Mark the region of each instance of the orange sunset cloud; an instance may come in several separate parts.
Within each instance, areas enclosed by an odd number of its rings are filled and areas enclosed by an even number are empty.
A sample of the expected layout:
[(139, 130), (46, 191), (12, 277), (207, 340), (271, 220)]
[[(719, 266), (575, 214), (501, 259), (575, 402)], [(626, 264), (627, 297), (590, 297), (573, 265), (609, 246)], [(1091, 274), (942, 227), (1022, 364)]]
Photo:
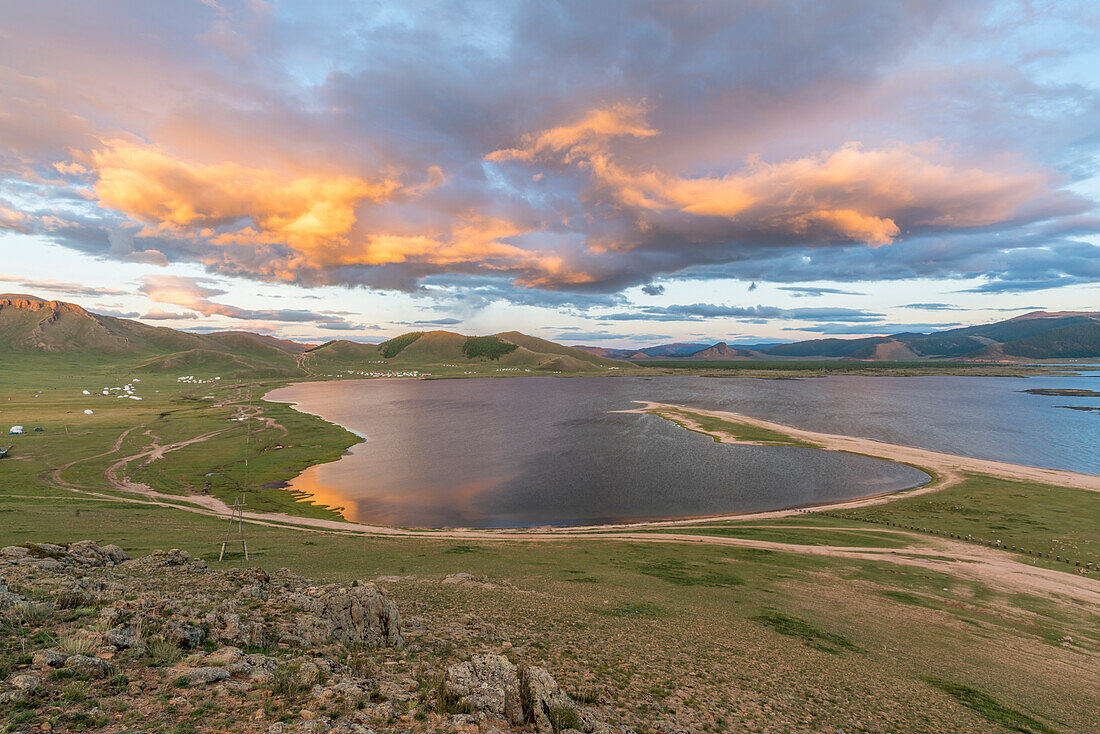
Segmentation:
[(494, 151), (485, 158), (491, 161), (555, 161), (587, 170), (595, 188), (611, 195), (622, 207), (653, 211), (671, 211), (740, 221), (758, 231), (779, 235), (833, 238), (878, 246), (893, 243), (905, 227), (973, 227), (1008, 221), (1026, 204), (1041, 195), (1048, 185), (1047, 176), (1035, 171), (1008, 171), (955, 166), (936, 144), (907, 145), (897, 144), (871, 150), (851, 142), (838, 150), (771, 164), (752, 156), (744, 169), (719, 176), (685, 177), (651, 168), (645, 169), (622, 164), (611, 151), (609, 139), (616, 136), (647, 137), (657, 134), (640, 119), (641, 108), (617, 106), (587, 113), (580, 122), (525, 137), (521, 147)]
[(202, 165), (177, 160), (156, 149), (114, 140), (106, 148), (92, 153), (96, 177), (95, 192), (101, 205), (168, 232), (196, 232), (208, 227), (231, 226), (244, 219), (252, 223), (231, 231), (227, 237), (251, 238), (257, 242), (281, 242), (306, 248), (345, 237), (356, 223), (355, 207), (362, 202), (386, 200), (400, 185), (389, 178), (373, 182), (350, 176), (309, 174), (289, 177), (268, 169), (248, 168), (232, 162)]

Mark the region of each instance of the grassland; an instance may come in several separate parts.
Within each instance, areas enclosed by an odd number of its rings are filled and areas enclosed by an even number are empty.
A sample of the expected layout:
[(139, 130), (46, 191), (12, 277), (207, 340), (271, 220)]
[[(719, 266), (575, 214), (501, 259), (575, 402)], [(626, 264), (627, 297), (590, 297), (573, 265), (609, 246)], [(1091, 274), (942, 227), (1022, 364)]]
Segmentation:
[[(39, 364), (5, 363), (0, 392), (0, 420), (46, 431), (11, 437), (12, 457), (0, 461), (0, 544), (85, 539), (118, 543), (135, 556), (163, 547), (182, 547), (218, 566), (285, 568), (326, 581), (389, 577), (385, 583), (406, 615), (468, 629), (472, 646), (498, 650), (501, 638), (552, 670), (578, 696), (596, 687), (643, 722), (671, 721), (689, 731), (1095, 732), (1100, 701), (1100, 613), (1084, 596), (1008, 586), (963, 570), (959, 543), (866, 522), (807, 513), (769, 519), (727, 520), (649, 528), (634, 539), (596, 532), (525, 538), (523, 534), (450, 537), (442, 533), (393, 538), (255, 523), (247, 528), (253, 558), (216, 562), (225, 520), (156, 504), (107, 482), (108, 471), (166, 495), (230, 499), (247, 485), (249, 507), (323, 519), (338, 517), (334, 511), (262, 484), (283, 480), (310, 462), (335, 459), (356, 439), (335, 425), (256, 398), (278, 382), (178, 384), (172, 376), (144, 376), (136, 388), (143, 401), (83, 396), (80, 390), (122, 385), (135, 375), (86, 361), (46, 370)], [(942, 490), (848, 511), (866, 518), (922, 525), (960, 533), (995, 533), (1006, 540), (1095, 553), (1097, 493), (974, 476)], [(792, 438), (714, 421), (704, 430), (733, 433), (741, 440), (783, 444)], [(1096, 587), (1092, 576), (1072, 576), (1061, 568), (1058, 576), (1080, 585), (1081, 595)], [(472, 573), (477, 583), (440, 583), (447, 574)], [(699, 543), (647, 542), (671, 534), (694, 537)], [(863, 547), (879, 554), (826, 555), (825, 551)], [(213, 432), (211, 439), (158, 454), (154, 452)], [(943, 560), (921, 566), (904, 563), (908, 555)], [(740, 540), (760, 547), (708, 544), (709, 540)], [(987, 555), (1015, 563), (1011, 553), (982, 548)], [(246, 478), (243, 447), (250, 446)]]

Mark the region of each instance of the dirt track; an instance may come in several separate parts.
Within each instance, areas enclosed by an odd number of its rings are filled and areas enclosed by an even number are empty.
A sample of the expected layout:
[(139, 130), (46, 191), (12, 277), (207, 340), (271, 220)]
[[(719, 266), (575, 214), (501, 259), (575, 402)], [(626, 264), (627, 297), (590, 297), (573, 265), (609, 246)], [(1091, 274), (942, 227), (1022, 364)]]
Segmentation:
[[(438, 539), (505, 542), (514, 540), (548, 542), (576, 540), (646, 543), (673, 543), (760, 549), (809, 555), (885, 562), (930, 569), (978, 581), (1008, 591), (1039, 591), (1090, 605), (1100, 605), (1100, 580), (1022, 563), (1005, 552), (974, 547), (958, 541), (936, 538), (931, 549), (922, 535), (923, 547), (894, 548), (805, 545), (761, 540), (643, 531), (725, 519), (736, 520), (769, 519), (795, 514), (798, 509), (740, 515), (614, 525), (528, 530), (413, 530), (360, 524), (346, 521), (304, 518), (280, 513), (244, 512), (245, 519), (253, 524), (311, 531), (381, 537), (414, 537)], [(1100, 477), (975, 459), (866, 439), (813, 432), (726, 412), (689, 409), (696, 413), (779, 431), (830, 450), (848, 451), (926, 467), (937, 473), (937, 481), (899, 496), (935, 491), (960, 480), (964, 472), (1100, 491)], [(231, 509), (217, 497), (205, 495), (176, 496), (160, 493), (125, 476), (125, 467), (141, 458), (146, 465), (171, 451), (208, 440), (231, 429), (226, 428), (163, 446), (154, 439), (150, 447), (112, 462), (105, 472), (107, 487), (130, 496), (110, 495), (63, 481), (62, 471), (80, 462), (73, 462), (48, 472), (53, 485), (94, 498), (148, 504), (217, 517), (228, 517)], [(830, 505), (830, 507), (855, 507), (891, 501), (900, 495), (888, 495)], [(144, 424), (124, 431), (108, 451), (91, 458), (101, 458), (120, 451), (125, 438)], [(660, 403), (648, 403), (633, 412), (690, 410)], [(257, 406), (241, 407), (237, 416), (256, 417), (263, 411)], [(677, 414), (677, 419), (698, 430), (688, 416)], [(732, 436), (718, 435), (720, 441), (737, 443)], [(267, 419), (271, 427), (284, 428)]]

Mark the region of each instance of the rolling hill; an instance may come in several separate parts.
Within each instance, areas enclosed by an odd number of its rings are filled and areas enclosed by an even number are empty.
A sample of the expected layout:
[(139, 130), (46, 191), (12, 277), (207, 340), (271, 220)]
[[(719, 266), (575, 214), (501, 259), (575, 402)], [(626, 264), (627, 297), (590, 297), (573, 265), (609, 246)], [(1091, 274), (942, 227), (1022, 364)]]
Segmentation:
[(430, 331), (405, 334), (378, 345), (378, 353), (388, 366), (405, 369), (490, 363), (501, 368), (525, 369), (554, 372), (572, 372), (603, 371), (616, 367), (631, 367), (630, 363), (610, 359), (513, 331), (482, 337), (471, 337), (447, 331)]
[[(816, 339), (777, 345), (731, 346), (723, 342), (712, 345), (669, 344), (633, 349), (617, 349), (583, 346), (575, 348), (603, 357), (614, 357), (639, 362), (650, 360), (720, 361), (786, 359), (830, 359), (888, 361), (952, 360), (981, 361), (1017, 361), (1100, 358), (1100, 312), (1049, 312), (1037, 311), (1004, 321), (925, 334), (906, 332), (891, 335), (847, 339), (835, 338)], [(700, 347), (693, 351), (685, 351), (683, 347)]]
[(346, 370), (367, 371), (393, 370), (449, 373), (518, 371), (563, 372), (600, 372), (631, 365), (513, 331), (489, 336), (470, 336), (444, 331), (410, 332), (378, 345), (336, 340), (313, 346), (242, 331), (231, 331), (200, 334), (150, 326), (137, 321), (92, 313), (77, 305), (25, 295), (0, 295), (0, 357), (25, 363), (48, 361), (95, 365), (116, 364), (138, 372), (197, 372), (235, 376), (306, 376)]

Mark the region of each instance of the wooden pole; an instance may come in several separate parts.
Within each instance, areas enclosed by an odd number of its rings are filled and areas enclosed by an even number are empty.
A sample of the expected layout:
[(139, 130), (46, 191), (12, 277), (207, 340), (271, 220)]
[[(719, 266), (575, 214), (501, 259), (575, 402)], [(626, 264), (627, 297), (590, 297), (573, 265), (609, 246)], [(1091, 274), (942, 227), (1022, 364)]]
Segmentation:
[[(232, 508), (232, 512), (226, 536), (221, 546), (221, 551), (219, 555), (219, 562), (223, 560), (227, 545), (230, 543), (240, 543), (246, 560), (249, 560), (247, 545), (243, 530), (243, 522), (244, 496), (242, 495), (235, 498)], [(236, 520), (238, 529), (237, 538), (232, 537), (233, 525)]]

